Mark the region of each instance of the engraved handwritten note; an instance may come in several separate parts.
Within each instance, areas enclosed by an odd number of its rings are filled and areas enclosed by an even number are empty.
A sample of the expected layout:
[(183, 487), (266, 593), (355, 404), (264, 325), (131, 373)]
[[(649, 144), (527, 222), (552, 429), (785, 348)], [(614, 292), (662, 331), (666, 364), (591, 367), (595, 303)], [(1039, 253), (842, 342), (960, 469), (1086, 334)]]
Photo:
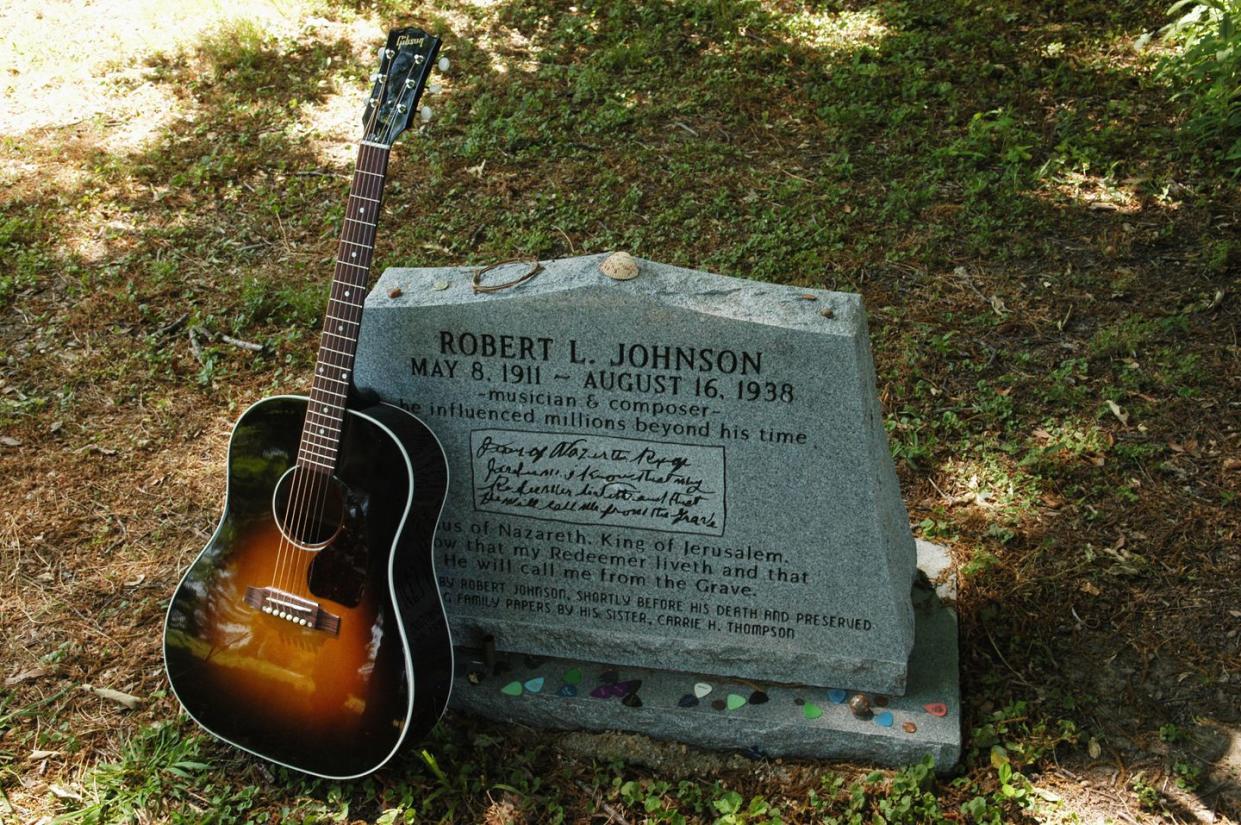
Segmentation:
[(478, 430), (470, 432), (474, 499), (476, 510), (590, 525), (605, 525), (721, 536), (725, 526), (725, 459), (723, 447), (658, 442), (588, 434), (544, 433), (509, 430)]

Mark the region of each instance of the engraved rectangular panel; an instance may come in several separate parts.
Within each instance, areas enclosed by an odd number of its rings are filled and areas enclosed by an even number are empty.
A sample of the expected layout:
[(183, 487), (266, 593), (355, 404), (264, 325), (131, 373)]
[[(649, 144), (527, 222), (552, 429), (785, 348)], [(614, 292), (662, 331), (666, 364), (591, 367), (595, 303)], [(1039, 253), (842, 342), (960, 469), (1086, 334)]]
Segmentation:
[(587, 434), (501, 430), (471, 431), (471, 463), (475, 510), (586, 525), (600, 525), (721, 536), (725, 528), (725, 456), (723, 447), (640, 440)]

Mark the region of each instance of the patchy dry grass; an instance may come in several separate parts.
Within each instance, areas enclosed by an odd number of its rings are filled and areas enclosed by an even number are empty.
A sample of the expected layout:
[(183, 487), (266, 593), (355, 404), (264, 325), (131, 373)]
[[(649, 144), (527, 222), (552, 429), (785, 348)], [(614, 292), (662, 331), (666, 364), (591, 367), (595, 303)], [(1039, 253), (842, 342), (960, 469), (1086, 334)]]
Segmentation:
[[(681, 821), (1077, 821), (1236, 820), (1241, 752), (1241, 476), (1238, 193), (1224, 169), (1182, 140), (1180, 112), (1135, 39), (1164, 21), (1159, 4), (880, 2), (437, 2), (411, 21), (403, 6), (300, 0), (235, 3), (89, 3), (9, 3), (0, 13), (0, 185), (0, 617), (0, 820), (161, 821)], [(610, 757), (636, 748), (592, 739), (593, 759), (565, 738), (452, 717), (426, 748), (364, 783), (334, 786), (275, 772), (198, 734), (165, 693), (157, 633), (174, 581), (215, 524), (226, 436), (237, 411), (263, 394), (306, 386), (370, 52), (387, 25), (409, 21), (443, 31), (456, 68), (429, 134), (398, 147), (377, 263), (433, 265), (614, 249), (744, 277), (860, 291), (868, 304), (889, 431), (913, 517), (927, 537), (951, 542), (962, 573), (962, 649), (969, 753), (959, 778), (936, 783), (922, 771), (679, 757), (685, 770), (627, 764)], [(86, 684), (139, 696), (133, 711), (83, 688)], [(260, 354), (228, 345), (222, 334), (263, 343)]]

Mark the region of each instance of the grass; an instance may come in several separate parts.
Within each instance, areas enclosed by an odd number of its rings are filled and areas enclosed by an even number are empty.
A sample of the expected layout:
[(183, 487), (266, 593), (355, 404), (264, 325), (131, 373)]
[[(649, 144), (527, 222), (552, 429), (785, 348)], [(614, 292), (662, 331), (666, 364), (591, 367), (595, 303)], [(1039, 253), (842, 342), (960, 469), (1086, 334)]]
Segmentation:
[[(1157, 67), (1172, 44), (1137, 42), (1165, 22), (1161, 3), (771, 2), (434, 2), (417, 13), (389, 2), (11, 5), (3, 13), (0, 191), (0, 572), (0, 820), (425, 823), (429, 821), (874, 822), (1148, 821), (1237, 816), (1238, 783), (1224, 755), (1236, 736), (1238, 534), (1238, 193), (1228, 164), (1181, 127), (1194, 115)], [(923, 537), (950, 543), (958, 566), (968, 755), (958, 775), (941, 781), (920, 765), (884, 772), (859, 765), (731, 760), (632, 740), (529, 732), (453, 716), (424, 747), (367, 781), (345, 785), (306, 781), (238, 755), (197, 733), (165, 691), (156, 635), (172, 585), (215, 523), (226, 435), (237, 412), (261, 395), (305, 387), (372, 49), (388, 25), (413, 21), (444, 33), (454, 67), (430, 130), (397, 146), (376, 265), (482, 264), (519, 255), (559, 256), (612, 249), (730, 275), (861, 292), (868, 308), (886, 423), (912, 519)], [(93, 32), (74, 60), (43, 46), (67, 29)], [(132, 712), (79, 689), (89, 683), (141, 696)], [(223, 334), (263, 344), (258, 353), (228, 345)]]

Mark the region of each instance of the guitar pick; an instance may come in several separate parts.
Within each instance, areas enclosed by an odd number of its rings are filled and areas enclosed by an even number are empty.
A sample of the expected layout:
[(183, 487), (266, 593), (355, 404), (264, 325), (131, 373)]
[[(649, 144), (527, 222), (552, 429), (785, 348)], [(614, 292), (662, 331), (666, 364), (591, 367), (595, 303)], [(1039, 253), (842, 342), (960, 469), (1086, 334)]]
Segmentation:
[(839, 704), (844, 703), (847, 697), (847, 692), (842, 689), (829, 689), (827, 693), (829, 699), (832, 703)]
[(636, 708), (642, 706), (642, 701), (636, 693), (629, 693), (622, 700), (622, 704), (626, 706)]
[(761, 690), (756, 690), (750, 695), (749, 700), (750, 704), (758, 705), (763, 704), (769, 701), (769, 697), (767, 693)]
[(563, 684), (558, 691), (558, 695), (562, 697), (575, 697), (577, 694), (577, 689), (574, 685), (568, 684)]
[(522, 694), (523, 688), (521, 683), (516, 680), (505, 685), (501, 688), (501, 692), (510, 696), (519, 696)]
[(524, 684), (524, 688), (531, 693), (538, 693), (542, 690), (545, 681), (544, 677), (540, 676), (526, 681)]
[(729, 710), (735, 710), (746, 704), (746, 698), (736, 694), (729, 694), (726, 699), (726, 705)]
[(874, 716), (874, 723), (883, 727), (891, 727), (894, 721), (893, 714), (889, 711), (882, 711)]
[(590, 695), (595, 698), (605, 699), (623, 697), (630, 693), (636, 692), (641, 685), (641, 680), (631, 680), (623, 682), (615, 682), (601, 685), (594, 689)]
[(693, 691), (695, 696), (700, 699), (705, 697), (712, 692), (712, 686), (704, 682), (699, 682), (694, 685)]
[(803, 707), (803, 715), (808, 720), (814, 720), (820, 718), (823, 714), (823, 710), (817, 705), (810, 702), (806, 702)]
[(947, 705), (943, 703), (930, 703), (923, 706), (928, 714), (938, 717), (943, 717), (947, 715), (948, 711)]
[(689, 708), (697, 706), (699, 703), (699, 698), (689, 693), (682, 696), (678, 701), (678, 706), (682, 708)]
[(717, 699), (712, 701), (711, 705), (714, 710), (721, 711), (726, 708), (726, 704), (725, 700), (721, 699)]
[(577, 666), (569, 669), (563, 674), (563, 681), (567, 684), (572, 685), (576, 685), (580, 683), (582, 679), (582, 672)]

